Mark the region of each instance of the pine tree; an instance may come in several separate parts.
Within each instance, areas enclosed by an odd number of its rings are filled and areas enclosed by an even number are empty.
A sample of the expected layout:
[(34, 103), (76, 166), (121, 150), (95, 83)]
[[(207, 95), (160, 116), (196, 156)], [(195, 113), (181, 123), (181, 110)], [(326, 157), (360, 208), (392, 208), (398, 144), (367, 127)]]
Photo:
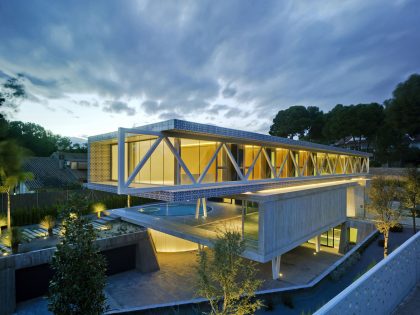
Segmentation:
[(64, 315), (71, 314), (90, 315), (103, 314), (106, 309), (106, 299), (104, 293), (106, 278), (105, 274), (106, 266), (105, 258), (99, 252), (95, 245), (96, 234), (92, 226), (86, 218), (82, 217), (78, 211), (74, 212), (68, 210), (63, 212), (64, 216), (63, 226), (64, 232), (61, 241), (57, 246), (57, 250), (52, 261), (52, 267), (55, 273), (50, 283), (49, 302), (49, 310), (56, 314)]

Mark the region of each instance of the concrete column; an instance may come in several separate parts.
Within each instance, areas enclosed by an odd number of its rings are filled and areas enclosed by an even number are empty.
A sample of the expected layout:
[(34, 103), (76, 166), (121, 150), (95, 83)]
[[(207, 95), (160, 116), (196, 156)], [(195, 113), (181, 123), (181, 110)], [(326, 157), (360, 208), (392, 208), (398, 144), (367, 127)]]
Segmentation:
[(199, 212), (201, 199), (199, 197), (197, 200), (196, 207), (195, 218), (198, 219), (199, 217)]
[(202, 198), (203, 213), (203, 217), (206, 218), (207, 218), (207, 211), (206, 198)]
[(242, 201), (242, 208), (241, 225), (241, 236), (243, 240), (244, 238), (244, 233), (245, 217), (245, 207), (244, 203), (247, 201)]
[(348, 250), (349, 249), (348, 230), (348, 224), (349, 223), (345, 222), (341, 224), (341, 228), (340, 239), (339, 248), (338, 252), (341, 254), (345, 254)]
[(137, 245), (136, 250), (136, 269), (142, 272), (149, 272), (156, 271), (160, 269), (158, 262), (155, 247), (149, 231), (145, 236), (145, 237), (140, 239)]
[(320, 252), (320, 251), (321, 235), (319, 235), (315, 237), (315, 250), (317, 253)]
[(272, 276), (274, 280), (279, 279), (280, 277), (280, 271), (281, 255), (279, 256), (277, 256), (272, 259)]

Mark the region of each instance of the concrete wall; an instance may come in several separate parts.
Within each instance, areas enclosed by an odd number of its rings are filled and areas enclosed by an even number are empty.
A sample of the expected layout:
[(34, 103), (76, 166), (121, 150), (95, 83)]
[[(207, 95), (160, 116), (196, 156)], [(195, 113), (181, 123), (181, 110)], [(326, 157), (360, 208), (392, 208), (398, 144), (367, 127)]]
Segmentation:
[(357, 185), (359, 186), (352, 186), (347, 188), (347, 215), (348, 217), (359, 218), (364, 218), (365, 214), (365, 187), (361, 185)]
[[(13, 255), (0, 258), (0, 315), (6, 315), (11, 314), (15, 311), (16, 303), (15, 275), (17, 270), (23, 269), (50, 263), (56, 249), (56, 247)], [(159, 266), (157, 260), (153, 243), (150, 236), (147, 231), (140, 231), (140, 232), (117, 236), (109, 238), (96, 240), (96, 243), (100, 251), (105, 251), (121, 247), (135, 244), (137, 246), (136, 251), (136, 268), (143, 272), (148, 272), (158, 270)]]
[(417, 233), (383, 260), (344, 290), (315, 313), (316, 314), (338, 314), (342, 315), (351, 314), (390, 314), (395, 308), (407, 295), (410, 291), (420, 280), (420, 233)]
[(267, 261), (274, 257), (290, 250), (311, 238), (337, 225), (346, 221), (347, 190), (347, 186), (333, 186), (294, 192), (277, 195), (275, 200), (261, 201), (259, 206), (260, 218), (259, 232), (260, 248), (260, 254), (264, 255), (264, 260)]

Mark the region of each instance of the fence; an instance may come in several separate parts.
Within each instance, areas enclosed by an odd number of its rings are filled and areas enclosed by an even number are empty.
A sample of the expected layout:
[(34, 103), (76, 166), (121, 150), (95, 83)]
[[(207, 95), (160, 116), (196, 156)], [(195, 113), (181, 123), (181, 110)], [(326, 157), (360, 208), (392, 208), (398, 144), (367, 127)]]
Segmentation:
[(316, 315), (327, 314), (390, 314), (395, 308), (407, 295), (410, 291), (420, 280), (420, 233), (417, 233), (383, 260), (330, 301), (315, 313)]
[[(84, 190), (59, 190), (61, 191), (39, 192), (32, 193), (11, 195), (11, 210), (25, 208), (35, 208), (50, 207), (63, 202), (67, 201), (72, 194), (90, 195), (93, 200), (97, 200), (113, 196), (115, 196), (115, 194), (100, 191)], [(7, 210), (7, 199), (6, 194), (0, 194), (0, 213), (5, 213)]]

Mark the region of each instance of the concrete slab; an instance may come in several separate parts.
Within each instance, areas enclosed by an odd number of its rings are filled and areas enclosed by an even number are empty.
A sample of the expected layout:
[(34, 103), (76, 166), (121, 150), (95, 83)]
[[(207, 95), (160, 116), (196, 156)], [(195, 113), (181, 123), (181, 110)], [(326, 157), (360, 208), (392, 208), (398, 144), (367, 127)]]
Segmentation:
[[(145, 274), (137, 271), (131, 271), (109, 277), (106, 289), (106, 293), (110, 298), (109, 302), (111, 309), (115, 310), (125, 308), (137, 307), (192, 299), (199, 297), (195, 294), (196, 288), (196, 251), (180, 253), (157, 253), (160, 266), (160, 271)], [(283, 255), (281, 265), (282, 278), (278, 280), (272, 280), (271, 263), (257, 264), (258, 270), (257, 276), (265, 282), (260, 289), (264, 290), (278, 288), (284, 288), (308, 283), (341, 257), (335, 249), (321, 247), (321, 252), (314, 255), (315, 250), (313, 244), (305, 244)]]

